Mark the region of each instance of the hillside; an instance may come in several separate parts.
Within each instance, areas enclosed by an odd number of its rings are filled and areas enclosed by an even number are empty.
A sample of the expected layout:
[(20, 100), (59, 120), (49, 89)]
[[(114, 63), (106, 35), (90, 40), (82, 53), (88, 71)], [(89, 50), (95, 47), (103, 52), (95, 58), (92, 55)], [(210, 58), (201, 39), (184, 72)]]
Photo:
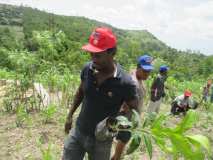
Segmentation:
[[(42, 31), (47, 30), (55, 33), (59, 31), (63, 31), (64, 32), (69, 43), (66, 44), (68, 48), (73, 48), (73, 44), (79, 46), (87, 42), (88, 37), (93, 29), (98, 26), (107, 26), (111, 27), (116, 34), (118, 38), (118, 50), (119, 48), (118, 60), (122, 65), (128, 68), (130, 65), (135, 63), (135, 59), (140, 55), (147, 53), (155, 57), (163, 60), (163, 62), (168, 64), (175, 71), (174, 76), (180, 79), (183, 75), (188, 79), (192, 79), (193, 76), (196, 75), (204, 77), (209, 77), (213, 72), (210, 68), (213, 68), (213, 57), (209, 56), (205, 56), (200, 53), (195, 53), (189, 50), (187, 51), (179, 51), (175, 49), (168, 46), (153, 35), (149, 32), (145, 30), (125, 30), (119, 29), (104, 23), (93, 20), (83, 17), (65, 16), (61, 16), (30, 8), (21, 6), (20, 7), (9, 5), (0, 4), (0, 32), (1, 36), (0, 41), (0, 47), (6, 48), (10, 50), (19, 48), (22, 49), (26, 49), (30, 51), (35, 51), (37, 47), (33, 44), (32, 35), (33, 31)], [(76, 52), (81, 48), (74, 47)], [(186, 69), (186, 63), (188, 67)]]

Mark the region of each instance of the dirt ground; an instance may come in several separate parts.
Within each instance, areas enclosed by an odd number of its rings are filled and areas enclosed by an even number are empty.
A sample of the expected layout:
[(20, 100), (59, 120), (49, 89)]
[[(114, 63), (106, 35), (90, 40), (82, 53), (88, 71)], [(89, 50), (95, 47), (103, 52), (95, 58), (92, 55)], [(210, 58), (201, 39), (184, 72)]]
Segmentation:
[[(2, 160), (42, 160), (45, 153), (49, 153), (55, 160), (60, 160), (62, 152), (64, 139), (66, 136), (64, 133), (64, 124), (68, 109), (57, 106), (57, 111), (52, 118), (51, 123), (44, 124), (43, 118), (40, 112), (31, 112), (28, 119), (24, 123), (22, 127), (17, 127), (16, 122), (17, 118), (15, 113), (9, 113), (1, 111), (2, 105), (1, 100), (2, 96), (0, 96), (0, 158)], [(211, 144), (213, 144), (213, 119), (208, 118), (206, 111), (200, 110), (201, 114), (201, 118), (200, 120), (191, 131), (193, 133), (201, 133), (204, 135), (208, 136), (211, 141)], [(147, 155), (137, 150), (135, 153), (129, 156), (124, 156), (123, 160), (147, 160), (149, 159)], [(154, 145), (153, 160), (162, 160), (162, 153)], [(170, 109), (169, 105), (162, 105), (160, 112), (163, 113), (167, 113)], [(173, 124), (178, 123), (181, 117), (174, 117), (170, 123)], [(75, 117), (78, 115), (76, 113)], [(48, 146), (50, 150), (48, 151)], [(1, 94), (2, 92), (0, 88)], [(169, 159), (168, 157), (165, 159)]]

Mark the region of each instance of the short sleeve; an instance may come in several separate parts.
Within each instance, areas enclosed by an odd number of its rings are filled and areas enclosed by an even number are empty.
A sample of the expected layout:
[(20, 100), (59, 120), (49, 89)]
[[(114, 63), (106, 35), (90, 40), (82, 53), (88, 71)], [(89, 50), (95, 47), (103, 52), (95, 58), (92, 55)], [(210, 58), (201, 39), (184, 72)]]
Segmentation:
[(126, 143), (130, 140), (131, 136), (131, 132), (129, 131), (119, 131), (116, 137), (116, 139), (122, 141), (124, 143)]
[(124, 84), (123, 88), (124, 90), (123, 95), (124, 93), (124, 101), (128, 101), (130, 100), (137, 99), (139, 96), (137, 92), (137, 88), (136, 85), (132, 79), (131, 78)]
[(80, 77), (82, 82), (83, 81), (84, 81), (87, 76), (88, 71), (91, 65), (91, 63), (87, 63), (83, 68), (81, 71)]

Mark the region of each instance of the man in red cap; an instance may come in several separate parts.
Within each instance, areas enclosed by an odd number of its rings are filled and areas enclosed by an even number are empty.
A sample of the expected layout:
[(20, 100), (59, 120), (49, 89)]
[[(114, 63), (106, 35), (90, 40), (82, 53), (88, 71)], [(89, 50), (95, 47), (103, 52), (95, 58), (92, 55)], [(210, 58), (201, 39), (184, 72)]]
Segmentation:
[[(65, 124), (65, 132), (70, 134), (65, 141), (63, 155), (63, 160), (83, 160), (86, 152), (88, 153), (90, 160), (109, 160), (110, 156), (112, 141), (112, 136), (104, 139), (98, 139), (95, 135), (96, 126), (106, 118), (112, 116), (116, 116), (124, 102), (131, 108), (137, 109), (138, 101), (136, 87), (130, 76), (125, 73), (119, 64), (114, 61), (114, 56), (116, 52), (116, 37), (110, 29), (102, 27), (96, 28), (89, 38), (89, 43), (81, 48), (91, 54), (91, 62), (85, 65), (81, 73), (81, 83), (76, 93)], [(75, 128), (71, 128), (73, 114), (82, 102), (81, 110), (77, 120)], [(125, 135), (123, 139), (125, 140)]]
[(177, 97), (175, 99), (172, 103), (171, 113), (175, 115), (179, 114), (181, 113), (186, 114), (187, 110), (188, 111), (190, 107), (190, 98), (192, 95), (191, 91), (187, 90), (185, 90), (184, 94)]

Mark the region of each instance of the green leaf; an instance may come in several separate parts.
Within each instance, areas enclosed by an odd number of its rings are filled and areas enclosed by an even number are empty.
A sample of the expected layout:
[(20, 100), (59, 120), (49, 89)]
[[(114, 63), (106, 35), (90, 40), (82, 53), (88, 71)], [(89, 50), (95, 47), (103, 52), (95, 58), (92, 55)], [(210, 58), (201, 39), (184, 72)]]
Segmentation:
[(133, 109), (132, 112), (131, 122), (132, 122), (133, 129), (137, 127), (138, 126), (140, 126), (141, 119), (140, 116), (137, 111)]
[(165, 115), (161, 115), (153, 122), (152, 127), (153, 128), (159, 128), (160, 129), (162, 125), (162, 121), (163, 123), (167, 117)]
[(192, 158), (193, 152), (193, 151), (189, 142), (187, 138), (186, 139), (183, 135), (177, 134), (171, 134), (169, 137), (173, 146), (176, 148), (174, 149), (177, 149), (185, 158), (190, 159), (191, 156)]
[(180, 125), (179, 123), (175, 129), (175, 132), (180, 133), (182, 133), (187, 130), (191, 128), (193, 127), (191, 126), (193, 126), (196, 121), (197, 123), (198, 117), (198, 113), (197, 115), (196, 111), (192, 110), (189, 110), (187, 113), (187, 114), (181, 122)]
[(202, 135), (187, 135), (186, 137), (197, 142), (198, 143), (204, 148), (205, 148), (210, 155), (211, 152), (211, 148), (210, 143), (207, 137), (206, 137)]
[(154, 112), (150, 112), (152, 113), (148, 113), (144, 114), (144, 117), (142, 127), (144, 128), (150, 125), (152, 125), (152, 124), (155, 120), (157, 116), (158, 115)]
[(139, 134), (134, 134), (132, 137), (129, 145), (126, 153), (127, 155), (132, 153), (139, 147), (141, 142), (141, 138)]
[(157, 136), (154, 136), (155, 143), (159, 146), (161, 150), (167, 153), (171, 153), (171, 154), (175, 153), (175, 151), (172, 147), (168, 146), (167, 142), (166, 144), (166, 140), (167, 139), (163, 138)]
[(193, 145), (192, 146), (194, 152), (192, 156), (192, 159), (195, 160), (204, 160), (205, 156), (205, 152), (204, 154), (201, 144), (194, 140), (190, 138), (188, 138), (189, 142)]
[(151, 137), (149, 135), (145, 134), (141, 135), (143, 136), (144, 142), (149, 155), (150, 160), (152, 157), (152, 144)]

